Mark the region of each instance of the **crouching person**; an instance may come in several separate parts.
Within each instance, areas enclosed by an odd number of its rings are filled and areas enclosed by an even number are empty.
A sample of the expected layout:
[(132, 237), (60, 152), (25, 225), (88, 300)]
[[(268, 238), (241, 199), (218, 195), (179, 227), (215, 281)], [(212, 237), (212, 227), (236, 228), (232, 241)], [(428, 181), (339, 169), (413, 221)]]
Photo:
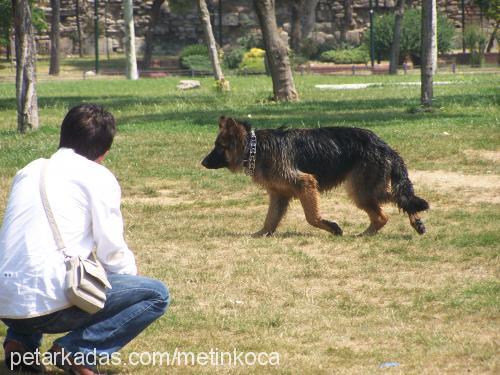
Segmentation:
[[(123, 237), (123, 223), (120, 207), (121, 192), (118, 182), (111, 172), (101, 164), (111, 146), (115, 133), (115, 122), (112, 115), (96, 105), (88, 104), (75, 107), (69, 111), (62, 123), (59, 148), (49, 160), (39, 159), (32, 162), (16, 174), (11, 189), (0, 234), (0, 318), (8, 327), (4, 344), (5, 364), (10, 370), (37, 373), (43, 372), (42, 361), (23, 361), (18, 358), (32, 358), (32, 353), (38, 353), (43, 333), (69, 333), (55, 340), (49, 352), (57, 366), (72, 374), (89, 375), (97, 373), (95, 356), (112, 356), (154, 321), (164, 314), (169, 303), (168, 289), (162, 282), (138, 275), (135, 260)], [(102, 309), (92, 314), (80, 309), (69, 302), (65, 292), (66, 280), (65, 256), (87, 259), (94, 249), (97, 258), (105, 269), (111, 288), (105, 290), (106, 301)], [(40, 187), (44, 180), (46, 196), (65, 247), (65, 252), (61, 251), (46, 212)]]

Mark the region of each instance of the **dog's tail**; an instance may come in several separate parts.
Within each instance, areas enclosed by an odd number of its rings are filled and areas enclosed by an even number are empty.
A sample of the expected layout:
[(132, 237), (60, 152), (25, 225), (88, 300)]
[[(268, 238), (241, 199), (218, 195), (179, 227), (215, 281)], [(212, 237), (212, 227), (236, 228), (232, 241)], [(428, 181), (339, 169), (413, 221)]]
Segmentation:
[(402, 158), (396, 153), (392, 159), (391, 182), (391, 186), (393, 198), (398, 207), (410, 216), (410, 222), (413, 228), (420, 234), (425, 233), (425, 227), (422, 220), (416, 215), (419, 212), (429, 209), (429, 205), (427, 201), (415, 195), (413, 185), (408, 176), (408, 172), (405, 164)]

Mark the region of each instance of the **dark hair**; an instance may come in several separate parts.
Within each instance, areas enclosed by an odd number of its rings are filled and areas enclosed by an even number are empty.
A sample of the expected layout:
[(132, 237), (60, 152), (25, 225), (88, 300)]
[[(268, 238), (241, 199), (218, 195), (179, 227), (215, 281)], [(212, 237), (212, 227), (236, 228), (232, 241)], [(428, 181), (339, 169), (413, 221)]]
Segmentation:
[(62, 122), (59, 147), (71, 148), (78, 154), (83, 156), (91, 160), (95, 160), (106, 153), (111, 147), (116, 130), (115, 125), (115, 120), (113, 115), (100, 106), (95, 104), (83, 104), (72, 108), (67, 114)]

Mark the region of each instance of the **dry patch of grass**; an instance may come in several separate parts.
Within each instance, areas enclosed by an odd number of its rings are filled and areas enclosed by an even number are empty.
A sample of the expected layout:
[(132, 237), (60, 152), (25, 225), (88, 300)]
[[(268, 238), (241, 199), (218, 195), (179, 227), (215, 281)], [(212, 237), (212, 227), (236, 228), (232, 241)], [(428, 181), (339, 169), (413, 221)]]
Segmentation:
[(489, 203), (500, 204), (500, 176), (491, 174), (475, 175), (471, 175), (454, 172), (441, 171), (413, 171), (409, 174), (415, 183), (421, 185), (425, 189), (438, 192), (445, 195), (450, 194), (454, 197), (461, 200), (464, 205), (479, 203)]
[(496, 164), (500, 164), (500, 151), (477, 150), (463, 150), (464, 154), (472, 159), (476, 159), (490, 161), (494, 162)]

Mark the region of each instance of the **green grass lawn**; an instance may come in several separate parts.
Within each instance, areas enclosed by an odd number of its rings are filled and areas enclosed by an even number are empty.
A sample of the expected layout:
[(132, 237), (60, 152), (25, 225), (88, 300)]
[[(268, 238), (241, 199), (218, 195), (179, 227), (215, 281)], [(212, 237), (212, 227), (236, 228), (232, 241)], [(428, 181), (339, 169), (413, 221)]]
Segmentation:
[[(12, 83), (0, 83), (0, 218), (14, 173), (32, 159), (48, 156), (57, 149), (59, 125), (68, 108), (83, 102), (95, 102), (105, 106), (116, 116), (119, 132), (106, 163), (121, 181), (127, 242), (136, 253), (141, 274), (161, 279), (169, 285), (173, 299), (168, 313), (122, 351), (124, 357), (133, 351), (182, 351), (209, 352), (211, 348), (226, 351), (280, 352), (279, 367), (232, 367), (173, 366), (168, 373), (272, 373), (295, 374), (322, 373), (494, 373), (499, 371), (499, 354), (500, 131), (500, 74), (462, 75), (438, 75), (435, 81), (452, 81), (449, 85), (435, 87), (435, 112), (419, 113), (419, 86), (398, 86), (391, 83), (419, 80), (417, 76), (382, 76), (350, 77), (296, 76), (296, 83), (302, 100), (296, 103), (276, 104), (267, 100), (272, 86), (268, 77), (231, 77), (232, 92), (217, 95), (211, 79), (202, 79), (202, 89), (184, 92), (176, 91), (177, 78), (130, 81), (120, 80), (52, 81), (38, 84), (41, 130), (24, 135), (16, 134), (15, 89)], [(325, 217), (337, 220), (346, 235), (339, 239), (306, 224), (299, 202), (293, 203), (275, 238), (253, 239), (248, 235), (261, 227), (267, 208), (267, 195), (243, 175), (234, 175), (226, 170), (204, 170), (199, 162), (211, 148), (217, 132), (217, 119), (221, 114), (247, 119), (256, 127), (306, 127), (350, 125), (370, 128), (399, 151), (407, 163), (418, 194), (429, 201), (432, 209), (424, 215), (429, 233), (419, 237), (395, 207), (385, 207), (392, 219), (378, 236), (367, 238), (354, 238), (369, 223), (366, 215), (351, 204), (342, 188), (325, 195), (320, 206)], [(315, 83), (384, 82), (384, 86), (350, 91), (318, 91)], [(114, 373), (163, 374), (166, 368), (114, 366)], [(399, 362), (398, 368), (378, 369), (382, 362)], [(47, 349), (54, 337), (47, 336), (43, 349)], [(0, 325), (0, 337), (6, 330)]]

